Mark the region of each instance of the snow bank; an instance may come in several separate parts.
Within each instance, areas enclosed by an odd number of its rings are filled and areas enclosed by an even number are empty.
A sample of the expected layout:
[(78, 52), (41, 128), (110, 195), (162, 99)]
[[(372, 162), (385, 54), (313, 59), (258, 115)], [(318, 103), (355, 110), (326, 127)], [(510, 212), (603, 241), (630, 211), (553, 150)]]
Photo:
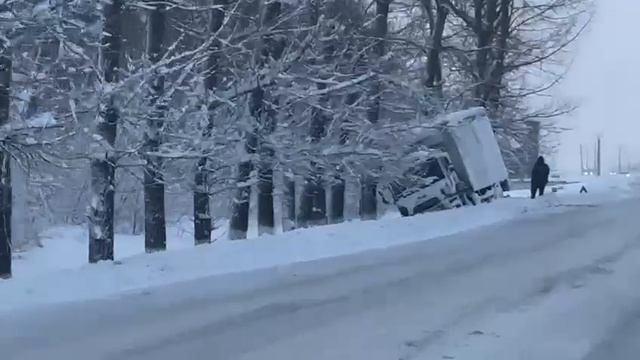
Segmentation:
[(26, 121), (29, 127), (43, 127), (41, 128), (49, 127), (57, 125), (57, 122), (53, 113), (49, 112), (45, 112), (34, 116)]
[[(243, 241), (218, 241), (209, 246), (184, 248), (178, 245), (174, 246), (174, 251), (121, 258), (118, 262), (78, 266), (80, 261), (86, 262), (86, 252), (84, 231), (73, 230), (65, 235), (63, 227), (53, 233), (71, 238), (75, 241), (63, 241), (58, 245), (51, 241), (45, 243), (45, 247), (24, 255), (25, 259), (16, 261), (16, 272), (13, 279), (0, 282), (0, 310), (29, 306), (106, 297), (128, 291), (222, 274), (240, 272), (350, 254), (373, 249), (385, 248), (452, 234), (514, 217), (524, 212), (523, 201), (514, 199), (489, 205), (428, 214), (409, 218), (391, 218), (369, 222), (352, 222), (294, 231), (275, 236), (269, 236)], [(142, 249), (135, 249), (133, 245), (122, 245), (135, 239), (120, 236), (117, 250), (135, 252)], [(135, 248), (144, 246), (142, 239), (137, 239)], [(63, 268), (45, 273), (43, 269), (53, 270), (57, 265)], [(173, 239), (174, 244), (181, 243)]]
[[(640, 183), (640, 178), (633, 176), (625, 176), (611, 175), (613, 176), (593, 177), (583, 177), (569, 178), (565, 179), (569, 184), (548, 185), (546, 191), (548, 195), (553, 195), (553, 189), (557, 189), (557, 195), (560, 199), (569, 200), (579, 203), (588, 204), (588, 203), (595, 204), (615, 200), (623, 199), (635, 196), (638, 192), (637, 188)], [(530, 189), (523, 189), (521, 190), (514, 190), (506, 193), (507, 196), (514, 198), (530, 198)], [(583, 185), (588, 190), (588, 194), (579, 194)]]
[[(40, 234), (41, 247), (30, 248), (26, 251), (14, 253), (13, 278), (19, 280), (26, 277), (32, 277), (58, 270), (78, 269), (88, 264), (88, 230), (81, 226), (59, 226), (47, 230)], [(193, 232), (193, 223), (185, 219), (167, 227), (167, 247), (169, 251), (190, 248), (194, 247)], [(144, 235), (134, 235), (116, 234), (114, 249), (116, 260), (118, 260), (145, 253), (144, 244)], [(217, 230), (215, 230), (212, 237), (218, 239), (226, 236), (226, 220), (222, 220), (216, 223)]]
[(346, 255), (376, 249), (382, 249), (454, 234), (518, 217), (526, 213), (546, 213), (568, 209), (563, 205), (588, 204), (598, 200), (598, 189), (608, 190), (610, 185), (592, 186), (594, 191), (585, 196), (570, 188), (536, 200), (510, 198), (491, 204), (426, 214), (409, 218), (386, 217), (378, 221), (362, 222), (358, 221), (289, 232), (274, 236), (267, 236), (245, 241), (218, 241), (209, 246), (192, 247), (191, 236), (187, 231), (172, 230), (169, 237), (169, 252), (126, 256), (143, 252), (143, 239), (134, 237), (117, 237), (116, 250), (121, 260), (93, 265), (86, 264), (86, 234), (82, 231), (61, 228), (51, 231), (50, 236), (60, 239), (71, 238), (55, 246), (55, 241), (45, 241), (45, 247), (23, 255), (25, 257), (16, 261), (16, 270), (14, 279), (0, 282), (0, 311), (36, 305), (109, 297), (130, 291), (217, 275), (228, 274)]

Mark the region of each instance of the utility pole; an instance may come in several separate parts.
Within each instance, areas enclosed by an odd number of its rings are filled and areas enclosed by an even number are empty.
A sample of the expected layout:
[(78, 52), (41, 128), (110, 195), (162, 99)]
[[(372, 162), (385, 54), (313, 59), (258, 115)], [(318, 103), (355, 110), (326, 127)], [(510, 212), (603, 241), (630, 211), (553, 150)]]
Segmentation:
[(620, 145), (618, 148), (618, 174), (621, 174), (622, 172), (622, 149)]
[(602, 175), (601, 170), (601, 138), (602, 137), (598, 136), (597, 141), (597, 176), (601, 176)]
[(587, 148), (585, 151), (586, 158), (585, 161), (585, 172), (592, 170), (589, 168), (591, 167), (590, 162), (589, 151)]
[(580, 144), (580, 164), (581, 174), (582, 176), (585, 172), (585, 169), (583, 155), (583, 146), (584, 145)]
[(597, 140), (593, 150), (593, 163), (591, 166), (592, 170), (594, 171), (594, 175), (597, 175), (597, 161), (598, 157)]

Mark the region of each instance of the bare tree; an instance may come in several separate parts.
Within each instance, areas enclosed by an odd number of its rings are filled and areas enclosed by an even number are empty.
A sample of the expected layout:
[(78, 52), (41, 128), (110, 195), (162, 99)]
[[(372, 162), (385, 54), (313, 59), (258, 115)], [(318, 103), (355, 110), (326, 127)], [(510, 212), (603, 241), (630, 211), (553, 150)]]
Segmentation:
[(429, 22), (429, 28), (432, 45), (428, 52), (427, 65), (427, 73), (425, 85), (427, 89), (427, 94), (430, 98), (429, 100), (436, 103), (435, 108), (436, 112), (443, 112), (443, 103), (444, 99), (443, 88), (443, 73), (441, 55), (443, 48), (443, 40), (446, 23), (446, 19), (450, 11), (441, 2), (441, 0), (422, 0), (424, 11), (428, 14)]
[[(258, 107), (253, 110), (253, 115), (257, 122), (258, 128), (258, 150), (260, 159), (257, 170), (258, 181), (257, 185), (258, 193), (258, 221), (259, 233), (273, 233), (275, 227), (273, 194), (274, 190), (273, 180), (274, 170), (274, 147), (269, 138), (277, 126), (277, 114), (278, 98), (269, 94), (264, 87), (254, 92), (253, 105)], [(269, 33), (275, 29), (282, 14), (283, 3), (278, 0), (266, 0), (262, 22), (263, 29), (270, 31), (263, 37), (258, 50), (258, 68), (263, 68), (273, 62), (279, 61), (285, 48), (286, 38), (275, 32)]]
[[(231, 240), (245, 239), (247, 235), (249, 223), (249, 213), (251, 190), (251, 175), (254, 168), (252, 159), (252, 155), (255, 154), (257, 145), (257, 138), (254, 130), (247, 130), (244, 134), (244, 157), (238, 165), (237, 173), (236, 192), (233, 199), (232, 212), (230, 223), (229, 236)], [(261, 93), (255, 90), (256, 94), (251, 96), (252, 99), (260, 99)], [(255, 108), (255, 104), (251, 103), (250, 108)]]
[[(557, 83), (563, 74), (563, 70), (556, 76), (557, 69), (564, 69), (558, 63), (558, 59), (584, 30), (589, 22), (580, 20), (581, 15), (588, 14), (590, 2), (586, 0), (552, 0), (544, 2), (519, 2), (512, 0), (475, 0), (471, 3), (466, 1), (452, 0), (441, 0), (451, 11), (460, 22), (452, 24), (452, 31), (457, 31), (462, 39), (456, 42), (462, 45), (449, 48), (456, 58), (460, 68), (465, 69), (469, 77), (474, 103), (485, 107), (494, 113), (501, 107), (509, 106), (510, 99), (526, 97), (544, 92)], [(529, 87), (514, 83), (511, 79), (536, 66), (544, 69), (541, 74), (552, 74), (551, 78)], [(466, 33), (472, 35), (476, 43), (469, 50), (461, 35)], [(468, 55), (470, 50), (474, 56), (470, 63)]]
[[(91, 165), (91, 197), (89, 215), (89, 263), (95, 263), (102, 260), (114, 260), (114, 203), (116, 162), (114, 150), (119, 116), (113, 93), (109, 92), (101, 101), (99, 113), (97, 117), (94, 131), (95, 149), (92, 154)], [(103, 89), (111, 89), (117, 81), (121, 55), (122, 41), (122, 24), (121, 20), (123, 4), (122, 0), (114, 0), (104, 5), (104, 29), (102, 37), (103, 83)]]
[[(11, 156), (7, 151), (4, 145), (0, 154), (0, 278), (9, 278), (12, 274), (12, 249), (11, 224), (12, 202), (11, 171), (10, 162)], [(11, 56), (7, 45), (2, 38), (0, 46), (0, 127), (6, 127), (10, 121), (10, 89), (12, 73), (12, 65)]]
[[(303, 191), (301, 195), (298, 225), (305, 227), (311, 225), (322, 225), (327, 223), (327, 213), (325, 183), (324, 184), (325, 168), (316, 160), (311, 159), (309, 166), (308, 175), (305, 177)], [(327, 12), (324, 6), (320, 5), (318, 1), (309, 1), (308, 5), (310, 21), (310, 26), (320, 27), (318, 44), (320, 48), (320, 54), (314, 61), (314, 65), (320, 65), (325, 68), (332, 63), (332, 54), (333, 50), (330, 44), (333, 20), (327, 20)], [(319, 99), (319, 105), (311, 107), (311, 116), (309, 130), (309, 139), (312, 149), (316, 147), (325, 134), (328, 120), (328, 116), (325, 112), (328, 107), (328, 95), (324, 94)], [(320, 79), (326, 80), (333, 75), (321, 70)], [(321, 91), (326, 89), (326, 82), (317, 82), (317, 89)]]
[(244, 158), (238, 168), (237, 193), (234, 200), (230, 229), (230, 239), (241, 239), (246, 237), (248, 227), (249, 209), (249, 202), (251, 191), (251, 174), (255, 170), (257, 178), (258, 223), (259, 233), (272, 233), (275, 225), (273, 194), (274, 189), (273, 180), (273, 171), (275, 150), (270, 138), (276, 128), (278, 99), (269, 92), (272, 84), (264, 83), (262, 76), (264, 71), (276, 66), (281, 57), (284, 50), (285, 40), (282, 35), (274, 31), (279, 22), (282, 11), (282, 3), (278, 1), (268, 1), (263, 4), (263, 12), (260, 22), (261, 35), (254, 50), (254, 61), (257, 70), (255, 74), (256, 86), (251, 89), (249, 97), (249, 111), (254, 123), (245, 133)]
[[(343, 53), (348, 54), (352, 61), (348, 68), (356, 75), (362, 75), (361, 68), (368, 68), (364, 63), (363, 48), (362, 33), (367, 18), (364, 10), (358, 1), (351, 1), (347, 0), (342, 2), (336, 1), (331, 3), (334, 7), (330, 18), (337, 21), (342, 31), (336, 34), (337, 38), (345, 49)], [(329, 164), (331, 169), (330, 192), (330, 207), (328, 212), (329, 222), (333, 224), (343, 222), (345, 218), (346, 182), (344, 177), (345, 167), (342, 161)], [(361, 110), (356, 105), (362, 98), (363, 90), (355, 88), (349, 91), (343, 98), (341, 102), (344, 106), (342, 119), (332, 119), (340, 123), (337, 142), (340, 147), (345, 147), (354, 133), (348, 129), (353, 121), (349, 118)], [(355, 34), (355, 38), (351, 38), (345, 44), (346, 34)], [(335, 56), (333, 60), (338, 60)]]
[[(391, 0), (376, 0), (376, 17), (374, 22), (373, 37), (375, 42), (373, 46), (372, 62), (376, 61), (381, 62), (385, 54), (385, 47), (388, 28), (388, 19)], [(377, 186), (375, 176), (367, 173), (361, 180), (361, 190), (360, 213), (361, 218), (367, 220), (377, 218)], [(382, 82), (378, 79), (374, 79), (369, 95), (370, 104), (367, 110), (367, 120), (372, 124), (378, 123), (380, 117), (381, 105)]]
[[(165, 190), (162, 166), (162, 159), (158, 154), (162, 140), (162, 135), (165, 114), (167, 109), (167, 100), (165, 96), (165, 76), (160, 69), (153, 69), (150, 99), (152, 109), (147, 120), (147, 126), (144, 136), (144, 143), (143, 148), (145, 152), (144, 181), (145, 227), (145, 248), (147, 252), (166, 250)], [(151, 9), (149, 15), (147, 46), (147, 53), (149, 60), (152, 64), (158, 63), (165, 54), (166, 8), (164, 3), (152, 1), (149, 5)]]
[[(210, 243), (211, 241), (212, 219), (210, 207), (210, 196), (208, 186), (209, 181), (208, 158), (209, 154), (198, 160), (195, 177), (194, 204), (194, 236), (196, 245)], [(218, 79), (220, 70), (220, 56), (221, 42), (218, 38), (220, 29), (222, 28), (225, 18), (225, 12), (222, 7), (222, 4), (220, 0), (214, 2), (215, 7), (211, 12), (211, 16), (209, 28), (210, 34), (214, 39), (211, 43), (206, 69), (205, 84), (207, 90), (210, 94), (217, 90), (219, 82)], [(218, 103), (214, 100), (209, 98), (208, 111), (208, 121), (203, 134), (203, 138), (207, 139), (211, 139), (215, 126), (214, 111)]]

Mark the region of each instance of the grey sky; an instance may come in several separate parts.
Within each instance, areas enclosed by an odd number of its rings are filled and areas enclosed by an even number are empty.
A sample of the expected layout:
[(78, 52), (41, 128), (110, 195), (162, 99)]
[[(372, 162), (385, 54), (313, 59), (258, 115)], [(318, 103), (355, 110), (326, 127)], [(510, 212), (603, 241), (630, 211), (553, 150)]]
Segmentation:
[(640, 0), (596, 0), (598, 7), (589, 31), (580, 39), (575, 50), (575, 61), (566, 80), (557, 90), (564, 95), (579, 100), (581, 105), (580, 109), (568, 118), (562, 120), (562, 125), (575, 129), (561, 136), (561, 147), (557, 157), (556, 165), (564, 170), (579, 171), (579, 146), (581, 142), (592, 146), (598, 133), (603, 135), (604, 166), (606, 170), (617, 164), (617, 145), (623, 145), (628, 158), (632, 160), (640, 160), (640, 141), (637, 141), (640, 129), (640, 42), (638, 38), (640, 23)]

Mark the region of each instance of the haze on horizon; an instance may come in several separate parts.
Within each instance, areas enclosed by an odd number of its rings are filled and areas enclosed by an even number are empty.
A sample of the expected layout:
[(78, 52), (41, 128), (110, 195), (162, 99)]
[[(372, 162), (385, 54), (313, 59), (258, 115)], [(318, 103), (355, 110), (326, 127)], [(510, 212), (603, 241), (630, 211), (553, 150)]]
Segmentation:
[(578, 101), (580, 108), (572, 114), (561, 119), (560, 125), (574, 129), (559, 136), (560, 146), (552, 164), (560, 171), (565, 172), (578, 173), (580, 168), (579, 147), (581, 143), (587, 145), (592, 154), (596, 136), (600, 134), (603, 140), (603, 172), (617, 167), (618, 146), (623, 148), (623, 162), (638, 162), (640, 158), (640, 143), (637, 139), (640, 131), (640, 120), (638, 114), (640, 107), (640, 44), (637, 40), (637, 22), (640, 17), (640, 0), (597, 0), (595, 15), (588, 30), (578, 41), (573, 51), (573, 62), (566, 79), (556, 90), (564, 96)]

